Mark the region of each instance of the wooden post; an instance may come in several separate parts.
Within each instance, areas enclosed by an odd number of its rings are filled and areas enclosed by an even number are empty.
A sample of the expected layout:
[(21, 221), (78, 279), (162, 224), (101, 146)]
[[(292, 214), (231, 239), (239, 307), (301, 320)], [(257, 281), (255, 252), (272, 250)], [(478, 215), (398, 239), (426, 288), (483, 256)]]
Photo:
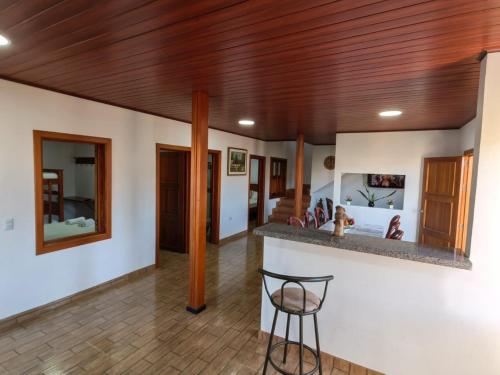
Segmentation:
[(295, 175), (295, 216), (300, 218), (302, 214), (303, 185), (304, 177), (304, 136), (301, 132), (297, 137), (296, 146), (296, 161), (295, 168), (296, 166)]
[(187, 310), (196, 314), (202, 311), (206, 308), (205, 301), (205, 262), (206, 240), (206, 220), (207, 198), (208, 142), (208, 105), (209, 101), (207, 92), (195, 91), (192, 96), (192, 132), (191, 155), (190, 201), (190, 243), (189, 247), (190, 253), (190, 280), (189, 303)]

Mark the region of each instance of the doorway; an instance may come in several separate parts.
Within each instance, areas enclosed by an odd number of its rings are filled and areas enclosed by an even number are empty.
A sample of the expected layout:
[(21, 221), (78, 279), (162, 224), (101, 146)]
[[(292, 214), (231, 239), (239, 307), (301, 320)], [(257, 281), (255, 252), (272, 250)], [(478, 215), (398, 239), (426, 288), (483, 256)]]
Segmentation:
[(219, 244), (220, 222), (220, 199), (221, 177), (221, 151), (215, 150), (209, 150), (208, 155), (207, 191), (207, 241), (213, 244)]
[(265, 156), (250, 155), (249, 191), (248, 192), (248, 231), (258, 226), (263, 225), (264, 221), (264, 195), (265, 173)]
[(161, 249), (184, 253), (188, 252), (188, 238), (187, 234), (189, 211), (189, 171), (190, 153), (188, 149), (159, 149), (159, 246)]
[(468, 234), (468, 222), (472, 177), (473, 151), (467, 151), (463, 156), (427, 158), (424, 161), (424, 169), (421, 204), (421, 212), (419, 234), (419, 243), (443, 248), (454, 249), (464, 253)]
[[(156, 265), (159, 266), (160, 250), (173, 251), (183, 253), (189, 253), (190, 205), (190, 147), (157, 144), (156, 151), (157, 182), (156, 205)], [(217, 150), (209, 150), (207, 181), (207, 241), (215, 244), (219, 243), (220, 207), (221, 164), (221, 152)]]

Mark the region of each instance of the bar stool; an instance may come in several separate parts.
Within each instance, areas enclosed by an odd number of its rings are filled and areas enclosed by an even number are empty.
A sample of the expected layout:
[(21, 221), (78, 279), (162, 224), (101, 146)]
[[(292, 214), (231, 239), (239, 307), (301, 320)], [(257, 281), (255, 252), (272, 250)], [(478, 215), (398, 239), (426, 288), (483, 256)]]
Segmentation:
[[(273, 273), (259, 268), (258, 272), (261, 273), (266, 292), (275, 310), (263, 371), (264, 375), (266, 374), (268, 363), (271, 363), (275, 370), (284, 375), (294, 375), (280, 368), (272, 359), (272, 352), (279, 347), (284, 346), (283, 363), (286, 363), (288, 351), (288, 345), (293, 344), (299, 346), (299, 363), (300, 375), (309, 375), (315, 373), (319, 368), (319, 374), (322, 375), (322, 370), (317, 319), (317, 314), (321, 309), (326, 296), (328, 284), (334, 278), (333, 275), (317, 277), (306, 277), (292, 276)], [(313, 315), (315, 332), (316, 346), (316, 351), (303, 343), (303, 317), (307, 315)], [(285, 340), (272, 345), (279, 310), (287, 314), (286, 333)], [(299, 342), (289, 340), (290, 315), (297, 315), (299, 318)], [(306, 373), (303, 371), (304, 348), (312, 354), (316, 363), (314, 369)], [(310, 291), (306, 290), (302, 283), (324, 283), (323, 294), (322, 298), (320, 298)], [(268, 289), (266, 277), (283, 281), (282, 286), (271, 294)], [(289, 284), (294, 284), (299, 287), (284, 287)]]

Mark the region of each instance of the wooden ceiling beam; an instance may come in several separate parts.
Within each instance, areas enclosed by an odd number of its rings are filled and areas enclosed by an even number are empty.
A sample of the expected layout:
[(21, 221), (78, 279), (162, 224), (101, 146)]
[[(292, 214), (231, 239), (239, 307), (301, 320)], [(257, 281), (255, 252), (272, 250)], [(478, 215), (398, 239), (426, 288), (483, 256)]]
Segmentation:
[[(8, 1), (0, 12), (0, 26), (13, 42), (9, 48), (0, 50), (0, 76), (73, 95), (184, 121), (191, 121), (191, 93), (199, 89), (211, 95), (210, 127), (267, 140), (295, 139), (298, 130), (304, 130), (305, 141), (315, 143), (334, 143), (336, 131), (380, 131), (457, 128), (474, 116), (479, 78), (478, 54), (483, 50), (500, 50), (500, 3), (484, 0), (388, 0), (332, 1), (266, 0), (251, 2), (239, 0), (202, 0), (197, 2), (149, 0), (103, 0), (96, 4), (83, 1), (44, 0), (33, 2)], [(377, 114), (382, 107), (404, 107), (404, 115), (398, 119), (380, 119)], [(252, 128), (240, 128), (236, 122), (243, 117), (252, 117), (258, 123)]]

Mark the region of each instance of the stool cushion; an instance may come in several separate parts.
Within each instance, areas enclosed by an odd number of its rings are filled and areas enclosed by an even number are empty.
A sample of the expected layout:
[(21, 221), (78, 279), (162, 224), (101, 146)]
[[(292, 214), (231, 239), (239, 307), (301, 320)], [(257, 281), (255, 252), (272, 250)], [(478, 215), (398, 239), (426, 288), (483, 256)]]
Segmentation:
[[(299, 288), (283, 288), (283, 308), (289, 311), (294, 311), (301, 312), (304, 306), (303, 295), (303, 289)], [(319, 308), (321, 302), (320, 298), (313, 293), (306, 290), (306, 295), (305, 312), (310, 312)], [(281, 289), (277, 289), (271, 296), (272, 300), (276, 305), (281, 306)]]

